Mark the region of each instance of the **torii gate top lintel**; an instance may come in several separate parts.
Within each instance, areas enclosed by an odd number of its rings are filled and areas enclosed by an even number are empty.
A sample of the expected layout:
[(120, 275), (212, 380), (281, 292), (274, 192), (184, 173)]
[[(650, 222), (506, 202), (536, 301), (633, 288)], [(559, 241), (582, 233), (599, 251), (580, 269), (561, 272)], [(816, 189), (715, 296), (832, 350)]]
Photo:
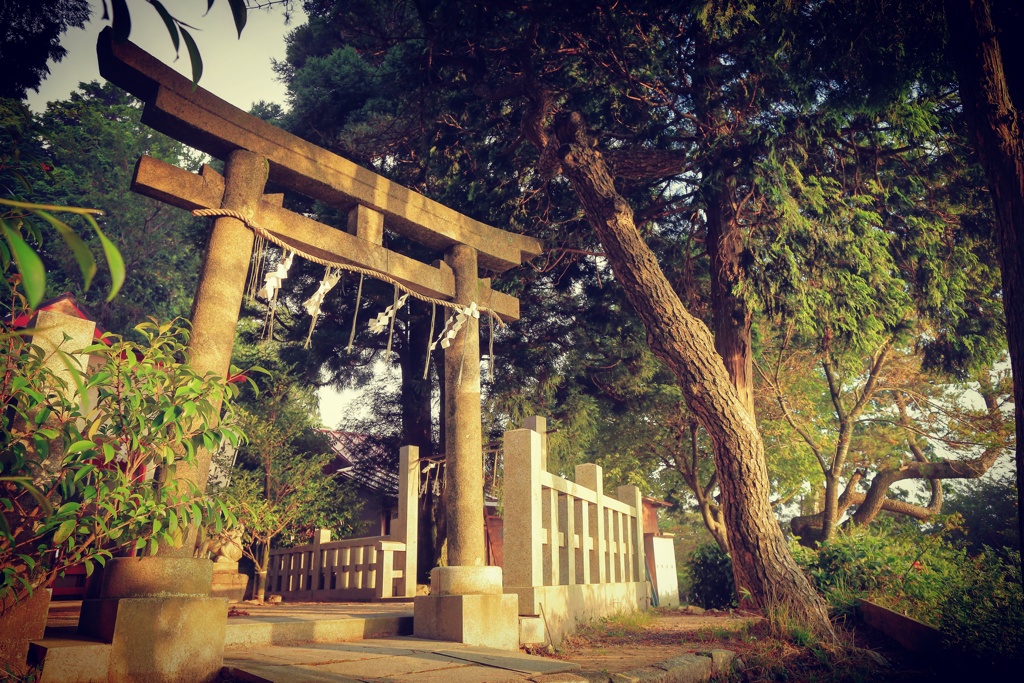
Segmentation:
[(251, 115), (199, 87), (131, 42), (114, 43), (110, 27), (102, 32), (97, 45), (101, 75), (146, 102), (142, 122), (180, 141), (222, 160), (235, 149), (250, 150), (270, 162), (270, 180), (344, 211), (360, 206), (383, 215), (388, 228), (426, 246), (441, 250), (460, 243), (477, 249), (480, 266), (500, 273), (542, 253), (542, 241), (481, 223)]

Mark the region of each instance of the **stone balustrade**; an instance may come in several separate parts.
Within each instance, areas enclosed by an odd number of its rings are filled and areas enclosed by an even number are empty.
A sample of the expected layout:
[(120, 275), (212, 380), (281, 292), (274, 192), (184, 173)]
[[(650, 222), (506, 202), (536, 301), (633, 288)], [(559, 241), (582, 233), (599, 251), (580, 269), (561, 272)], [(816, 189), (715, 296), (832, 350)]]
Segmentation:
[(604, 494), (602, 468), (595, 464), (578, 465), (575, 483), (546, 471), (546, 424), (543, 418), (531, 418), (524, 429), (506, 432), (504, 446), (505, 477), (504, 492), (504, 592), (519, 594), (519, 614), (543, 616), (550, 640), (557, 644), (576, 621), (647, 607), (649, 599), (645, 576), (641, 494), (636, 486), (619, 486), (614, 497)]
[(272, 551), (268, 571), (267, 594), (294, 601), (368, 601), (395, 598), (412, 599), (416, 592), (417, 556), (417, 523), (419, 480), (418, 447), (402, 447), (400, 460), (398, 518), (392, 522), (391, 535), (330, 541), (330, 531), (318, 529), (311, 544)]

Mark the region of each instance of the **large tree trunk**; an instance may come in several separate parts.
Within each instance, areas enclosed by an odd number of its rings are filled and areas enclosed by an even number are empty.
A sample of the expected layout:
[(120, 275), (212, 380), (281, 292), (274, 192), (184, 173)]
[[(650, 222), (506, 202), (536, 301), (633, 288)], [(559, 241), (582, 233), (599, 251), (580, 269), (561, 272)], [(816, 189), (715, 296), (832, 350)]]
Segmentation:
[[(1004, 60), (998, 34), (993, 23), (988, 0), (946, 0), (945, 7), (954, 64), (957, 71), (964, 114), (975, 149), (985, 169), (996, 213), (996, 238), (1001, 264), (1004, 306), (1014, 388), (1016, 431), (1016, 454), (1019, 530), (1024, 539), (1024, 280), (1024, 134), (1024, 117), (1013, 99), (1024, 97), (1024, 65), (1014, 60)], [(1021, 38), (1011, 32), (1020, 28), (1007, 26), (1007, 38), (1017, 40)]]
[(430, 332), (430, 305), (412, 299), (410, 303), (411, 312), (401, 354), (402, 387), (401, 396), (402, 422), (402, 444), (416, 446), (420, 449), (420, 458), (430, 458), (433, 453), (432, 428), (432, 405), (431, 401), (432, 385), (429, 375), (424, 380), (424, 369), (427, 359), (427, 348)]
[(557, 150), (563, 174), (568, 178), (605, 250), (616, 277), (644, 325), (651, 349), (675, 374), (689, 409), (696, 415), (711, 437), (738, 592), (746, 592), (771, 617), (784, 617), (801, 622), (820, 633), (831, 632), (825, 604), (793, 560), (769, 503), (770, 489), (763, 444), (753, 418), (737, 394), (709, 329), (685, 309), (636, 227), (629, 204), (618, 192), (602, 157), (589, 140), (579, 113), (558, 115), (548, 148)]
[(722, 358), (740, 400), (751, 416), (755, 416), (754, 405), (753, 360), (751, 327), (752, 315), (746, 300), (737, 292), (742, 276), (743, 235), (732, 206), (731, 182), (723, 179), (722, 185), (707, 203), (707, 247), (711, 272), (711, 302), (715, 348)]

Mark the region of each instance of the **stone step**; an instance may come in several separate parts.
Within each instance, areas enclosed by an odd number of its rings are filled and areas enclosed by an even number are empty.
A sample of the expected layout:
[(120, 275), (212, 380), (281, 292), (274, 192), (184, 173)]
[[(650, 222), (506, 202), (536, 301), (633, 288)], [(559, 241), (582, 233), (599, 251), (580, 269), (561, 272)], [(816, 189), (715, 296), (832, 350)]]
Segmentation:
[(225, 641), (225, 648), (237, 648), (305, 642), (322, 643), (341, 642), (398, 635), (410, 635), (413, 631), (413, 614), (409, 612), (334, 618), (298, 619), (289, 616), (233, 617), (228, 620)]
[(29, 648), (29, 664), (43, 666), (37, 683), (105, 683), (108, 679), (108, 668), (111, 645), (95, 639), (82, 636), (76, 633), (75, 627), (46, 628), (45, 637), (31, 642)]

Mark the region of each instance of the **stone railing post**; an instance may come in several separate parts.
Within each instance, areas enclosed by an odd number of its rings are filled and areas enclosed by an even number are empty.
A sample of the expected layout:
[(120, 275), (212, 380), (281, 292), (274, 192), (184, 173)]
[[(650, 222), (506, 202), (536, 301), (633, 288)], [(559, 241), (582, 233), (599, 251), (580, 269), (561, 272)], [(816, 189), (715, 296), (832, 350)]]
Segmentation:
[(540, 466), (542, 471), (548, 471), (548, 448), (547, 421), (545, 417), (537, 416), (532, 416), (525, 419), (523, 428), (532, 430), (540, 434), (541, 438), (541, 457)]
[(413, 597), (416, 591), (418, 540), (419, 457), (419, 448), (415, 446), (403, 446), (400, 451), (398, 511), (397, 530), (394, 525), (392, 536), (397, 536), (396, 540), (404, 542), (406, 547), (402, 581), (404, 597)]
[(644, 572), (645, 564), (644, 536), (643, 531), (643, 505), (642, 496), (639, 488), (633, 485), (619, 486), (617, 492), (617, 499), (636, 509), (636, 515), (629, 523), (630, 569), (631, 580), (637, 582), (646, 580)]
[(589, 523), (594, 540), (594, 546), (591, 551), (590, 562), (591, 577), (588, 577), (590, 583), (603, 584), (607, 582), (607, 564), (605, 560), (606, 548), (605, 508), (603, 502), (603, 475), (601, 466), (591, 463), (587, 463), (576, 466), (576, 483), (594, 491), (596, 495), (596, 504), (591, 508)]
[(315, 529), (313, 535), (313, 551), (311, 561), (310, 585), (306, 588), (311, 591), (315, 591), (320, 590), (320, 581), (322, 568), (321, 545), (331, 541), (331, 531), (327, 529)]
[(538, 433), (530, 429), (520, 429), (506, 432), (504, 438), (505, 475), (504, 490), (504, 530), (505, 558), (516, 558), (506, 562), (503, 575), (503, 582), (505, 587), (530, 587), (543, 585), (543, 569), (541, 535), (542, 513), (540, 464), (541, 460), (541, 439)]

